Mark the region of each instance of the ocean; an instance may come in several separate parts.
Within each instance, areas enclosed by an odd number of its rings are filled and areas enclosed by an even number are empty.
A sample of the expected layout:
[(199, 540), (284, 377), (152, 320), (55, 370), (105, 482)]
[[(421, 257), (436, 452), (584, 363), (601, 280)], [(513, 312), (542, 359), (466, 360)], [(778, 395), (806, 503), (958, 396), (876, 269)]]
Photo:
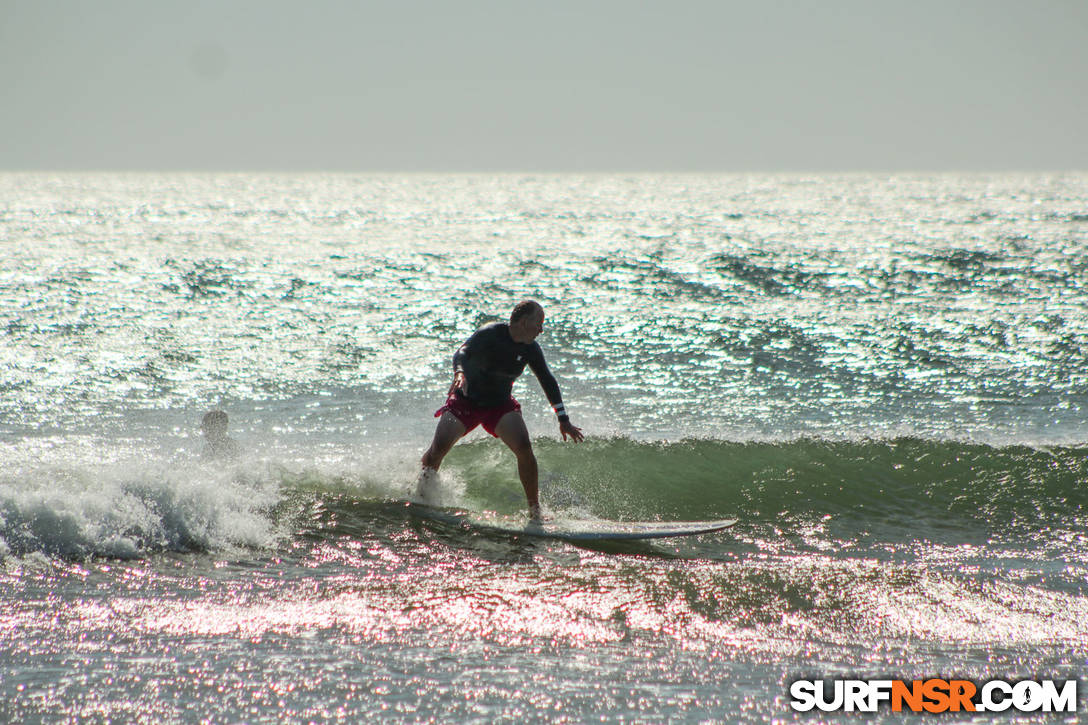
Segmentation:
[[(798, 679), (1082, 680), (1088, 664), (1088, 178), (1085, 174), (797, 175), (431, 175), (0, 173), (0, 722), (818, 722), (862, 719), (860, 713), (794, 711), (789, 687)], [(684, 539), (584, 545), (489, 533), (412, 515), (406, 504), (451, 378), (451, 353), (475, 330), (529, 297), (547, 313), (541, 344), (584, 443), (561, 442), (554, 414), (529, 371), (515, 385), (538, 459), (546, 515), (625, 521), (740, 520), (728, 531)], [(457, 510), (521, 517), (526, 506), (512, 454), (479, 430), (455, 447), (442, 468), (441, 504)], [(226, 462), (202, 458), (201, 417), (221, 408), (241, 454)], [(992, 722), (993, 713), (910, 714), (883, 707), (866, 721)], [(1083, 681), (1076, 713), (1005, 712), (1002, 722), (1077, 721), (1086, 710)]]

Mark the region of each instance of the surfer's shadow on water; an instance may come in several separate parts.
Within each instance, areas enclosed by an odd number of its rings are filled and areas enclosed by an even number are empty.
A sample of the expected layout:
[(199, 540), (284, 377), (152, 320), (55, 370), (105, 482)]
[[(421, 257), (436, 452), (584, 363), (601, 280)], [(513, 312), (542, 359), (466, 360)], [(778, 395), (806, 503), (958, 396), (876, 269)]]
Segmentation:
[(454, 521), (445, 521), (426, 518), (412, 517), (409, 529), (418, 537), (419, 543), (433, 550), (450, 549), (470, 553), (483, 563), (504, 565), (533, 564), (540, 552), (536, 550), (534, 541), (518, 539), (517, 537), (481, 537), (469, 527)]

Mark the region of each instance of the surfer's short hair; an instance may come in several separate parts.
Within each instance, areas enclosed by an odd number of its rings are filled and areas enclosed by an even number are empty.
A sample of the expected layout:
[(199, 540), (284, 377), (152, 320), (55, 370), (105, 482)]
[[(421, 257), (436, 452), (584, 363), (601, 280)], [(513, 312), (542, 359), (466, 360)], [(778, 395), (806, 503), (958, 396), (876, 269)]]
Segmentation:
[(217, 428), (226, 429), (229, 419), (227, 413), (221, 410), (211, 410), (202, 417), (201, 426), (202, 430), (207, 431), (212, 430)]
[(537, 301), (527, 299), (520, 302), (513, 308), (510, 317), (510, 324), (514, 324), (520, 320), (533, 314), (539, 311), (543, 311), (542, 307)]

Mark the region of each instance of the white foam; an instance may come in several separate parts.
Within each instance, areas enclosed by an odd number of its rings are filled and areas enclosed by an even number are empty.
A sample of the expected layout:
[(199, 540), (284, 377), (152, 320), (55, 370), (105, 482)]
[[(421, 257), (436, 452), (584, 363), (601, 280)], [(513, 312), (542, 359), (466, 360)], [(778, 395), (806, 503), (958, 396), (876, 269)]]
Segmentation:
[(77, 465), (38, 467), (0, 477), (0, 555), (40, 553), (76, 557), (93, 555), (132, 558), (156, 551), (269, 546), (275, 540), (274, 525), (268, 511), (280, 499), (279, 486), (272, 476), (250, 474), (242, 464), (227, 467), (196, 464), (181, 465), (162, 462), (134, 461), (98, 466)]
[(437, 472), (432, 469), (428, 469), (420, 474), (412, 491), (408, 498), (415, 502), (433, 506), (448, 507), (455, 507), (464, 505), (465, 483), (461, 478), (449, 472)]

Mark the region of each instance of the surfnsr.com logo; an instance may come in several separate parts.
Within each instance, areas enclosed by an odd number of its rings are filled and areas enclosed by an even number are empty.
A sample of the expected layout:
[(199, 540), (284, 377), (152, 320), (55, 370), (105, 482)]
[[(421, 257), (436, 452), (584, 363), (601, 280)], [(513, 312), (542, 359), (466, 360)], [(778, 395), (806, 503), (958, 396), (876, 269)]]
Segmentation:
[(938, 713), (949, 712), (1003, 712), (1011, 709), (1021, 712), (1077, 712), (1077, 681), (1030, 680), (1018, 681), (992, 680), (979, 684), (966, 680), (927, 679), (907, 681), (897, 680), (797, 680), (790, 685), (791, 706), (794, 711), (807, 712), (816, 709), (821, 711), (874, 712), (886, 705), (894, 712)]

